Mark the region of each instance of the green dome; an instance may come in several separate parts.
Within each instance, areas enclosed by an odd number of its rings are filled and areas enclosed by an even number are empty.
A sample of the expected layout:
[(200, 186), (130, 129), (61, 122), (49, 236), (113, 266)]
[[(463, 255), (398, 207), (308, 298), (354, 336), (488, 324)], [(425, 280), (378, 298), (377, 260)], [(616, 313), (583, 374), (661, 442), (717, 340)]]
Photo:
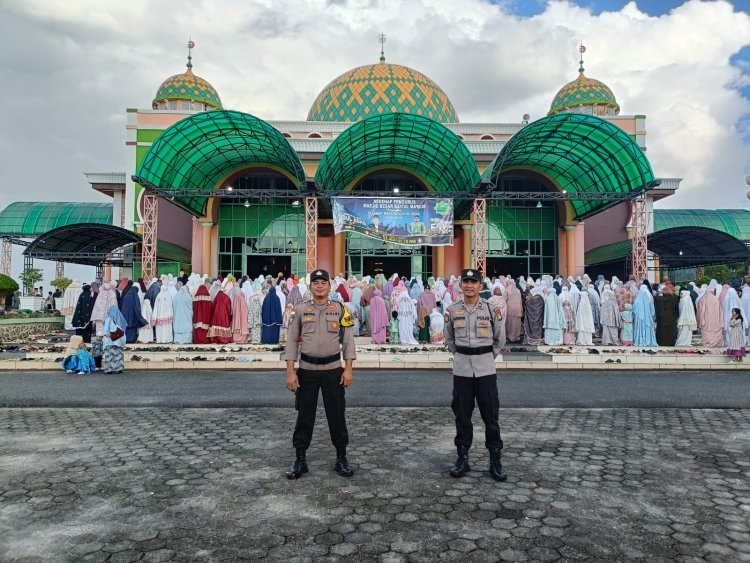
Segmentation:
[(190, 63), (187, 71), (170, 77), (161, 84), (152, 103), (152, 107), (156, 109), (159, 102), (163, 101), (180, 100), (186, 100), (203, 103), (207, 106), (216, 109), (222, 109), (222, 104), (219, 96), (216, 90), (209, 82), (198, 76), (193, 74)]
[(418, 71), (399, 65), (386, 63), (382, 59), (380, 63), (358, 67), (342, 74), (327, 85), (315, 100), (307, 116), (307, 121), (322, 121), (355, 122), (377, 115), (392, 113), (404, 113), (423, 116), (442, 123), (457, 123), (459, 119), (453, 106), (444, 91), (433, 81)]
[(553, 99), (548, 115), (569, 112), (582, 112), (583, 106), (593, 106), (591, 113), (595, 115), (619, 115), (620, 108), (610, 88), (600, 81), (586, 77), (580, 68), (580, 72), (578, 77), (561, 88)]

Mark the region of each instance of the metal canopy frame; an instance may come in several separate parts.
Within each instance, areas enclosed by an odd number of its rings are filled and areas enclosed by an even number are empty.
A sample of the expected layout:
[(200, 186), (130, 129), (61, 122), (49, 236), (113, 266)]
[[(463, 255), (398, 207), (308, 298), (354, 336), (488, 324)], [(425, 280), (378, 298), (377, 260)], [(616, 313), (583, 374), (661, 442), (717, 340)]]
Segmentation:
[(297, 181), (298, 186), (304, 184), (305, 176), (300, 159), (285, 137), (276, 129), (261, 119), (245, 113), (224, 110), (202, 112), (178, 122), (167, 129), (158, 137), (144, 157), (133, 179), (152, 193), (166, 198), (196, 216), (204, 215), (211, 188), (216, 188), (218, 183), (240, 167), (268, 166), (282, 170)]
[(124, 256), (116, 250), (141, 241), (141, 237), (129, 230), (116, 226), (91, 223), (72, 224), (51, 230), (41, 235), (27, 246), (23, 253), (25, 257), (32, 259), (41, 259), (95, 266), (105, 262), (120, 263), (124, 262)]
[[(727, 263), (750, 262), (750, 249), (741, 241), (729, 234), (715, 229), (700, 227), (677, 227), (651, 233), (647, 237), (649, 250), (658, 256), (661, 267), (671, 268), (696, 267)], [(626, 261), (633, 251), (632, 240), (625, 240), (589, 250), (587, 254), (594, 255), (594, 261), (587, 259), (586, 266), (591, 267), (601, 264), (625, 260)], [(602, 258), (595, 258), (598, 253)]]
[[(456, 134), (442, 124), (427, 118), (411, 114), (392, 113), (372, 117), (356, 123), (349, 127), (336, 138), (323, 155), (316, 173), (316, 181), (327, 194), (339, 193), (347, 189), (353, 181), (368, 171), (386, 166), (400, 168), (413, 172), (441, 195), (450, 192), (471, 192), (479, 180), (479, 174), (472, 155)], [(425, 193), (421, 192), (419, 197), (425, 197)]]
[[(599, 193), (611, 195), (642, 190), (652, 185), (655, 178), (648, 159), (634, 140), (619, 127), (599, 117), (581, 114), (557, 114), (540, 119), (526, 126), (512, 137), (483, 174), (483, 180), (491, 181), (504, 172), (516, 169), (526, 169), (537, 172), (549, 178), (559, 186), (560, 190), (580, 196), (584, 193)], [(581, 197), (571, 197), (571, 202), (579, 219), (583, 219), (614, 204), (616, 198), (589, 199)]]

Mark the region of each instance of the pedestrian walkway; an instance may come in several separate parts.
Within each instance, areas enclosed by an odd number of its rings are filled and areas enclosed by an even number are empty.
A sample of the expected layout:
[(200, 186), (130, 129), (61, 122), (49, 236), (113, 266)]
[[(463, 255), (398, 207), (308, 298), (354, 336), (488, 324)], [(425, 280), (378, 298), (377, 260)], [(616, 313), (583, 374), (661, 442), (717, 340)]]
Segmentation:
[[(527, 346), (508, 343), (496, 361), (497, 369), (571, 370), (575, 369), (658, 370), (750, 370), (750, 361), (739, 363), (731, 361), (723, 348), (685, 347), (650, 347), (646, 348), (589, 346)], [(183, 369), (284, 369), (286, 365), (282, 358), (283, 347), (241, 344), (211, 345), (131, 344), (125, 348), (126, 370)], [(421, 345), (408, 347), (399, 345), (372, 345), (369, 338), (361, 337), (356, 339), (358, 352), (357, 367), (371, 369), (451, 369), (453, 356), (441, 345)], [(59, 337), (63, 341), (55, 342), (55, 336), (17, 345), (16, 350), (0, 353), (0, 370), (53, 370), (59, 368), (67, 337)]]
[(471, 456), (473, 471), (463, 479), (451, 479), (446, 472), (454, 458), (452, 414), (448, 408), (355, 408), (348, 411), (351, 440), (349, 455), (356, 475), (346, 480), (331, 472), (334, 452), (322, 427), (308, 453), (312, 473), (293, 483), (282, 476), (292, 458), (291, 437), (294, 415), (293, 409), (8, 409), (0, 410), (0, 451), (4, 452), (0, 481), (0, 551), (3, 560), (105, 561), (195, 561), (338, 558), (353, 561), (494, 561), (615, 560), (750, 561), (750, 410), (628, 409), (525, 409), (500, 411), (508, 482), (496, 483), (485, 474), (487, 459), (479, 431)]

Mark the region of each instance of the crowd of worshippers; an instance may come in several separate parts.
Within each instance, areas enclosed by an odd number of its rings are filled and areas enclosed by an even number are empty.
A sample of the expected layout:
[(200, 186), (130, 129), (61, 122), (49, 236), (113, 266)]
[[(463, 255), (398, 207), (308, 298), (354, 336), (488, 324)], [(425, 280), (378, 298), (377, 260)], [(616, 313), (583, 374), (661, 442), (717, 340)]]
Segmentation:
[[(586, 274), (578, 277), (543, 276), (537, 280), (504, 276), (484, 280), (480, 296), (501, 310), (508, 342), (530, 345), (690, 346), (699, 328), (701, 346), (744, 350), (750, 335), (750, 287), (734, 288), (714, 281), (699, 288), (692, 282), (682, 289), (666, 279), (657, 286), (631, 279), (624, 282), (613, 276), (609, 281), (600, 276), (594, 281)], [(73, 329), (88, 343), (93, 335), (101, 335), (108, 310), (113, 304), (123, 317), (126, 343), (233, 343), (276, 344), (285, 342), (287, 329), (296, 305), (312, 298), (305, 279), (284, 275), (237, 279), (232, 275), (212, 279), (195, 273), (133, 281), (124, 278), (117, 283), (87, 284), (74, 283), (65, 290), (62, 312), (66, 317), (66, 329)], [(421, 279), (379, 275), (362, 277), (337, 275), (332, 281), (329, 299), (341, 302), (354, 319), (354, 336), (370, 336), (372, 344), (443, 344), (444, 313), (451, 304), (461, 298), (459, 277)]]

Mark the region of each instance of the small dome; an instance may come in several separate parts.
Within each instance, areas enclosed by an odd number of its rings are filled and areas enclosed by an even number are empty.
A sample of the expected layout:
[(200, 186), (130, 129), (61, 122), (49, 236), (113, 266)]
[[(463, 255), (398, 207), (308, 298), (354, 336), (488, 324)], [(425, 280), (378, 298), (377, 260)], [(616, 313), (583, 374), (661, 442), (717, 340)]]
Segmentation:
[[(223, 109), (220, 98), (216, 90), (209, 82), (192, 73), (192, 55), (188, 54), (187, 71), (181, 74), (174, 75), (165, 80), (160, 86), (152, 103), (153, 109), (186, 109), (184, 108), (169, 107), (167, 103), (171, 101), (183, 100), (193, 102), (195, 105), (189, 109)], [(188, 45), (189, 50), (193, 48), (195, 44), (191, 41)]]
[(422, 116), (444, 123), (457, 123), (459, 119), (452, 104), (443, 90), (433, 81), (418, 71), (401, 65), (385, 63), (383, 56), (380, 63), (358, 67), (344, 73), (328, 84), (317, 97), (308, 113), (307, 121), (356, 122), (372, 116), (390, 113), (408, 113)]
[(614, 95), (609, 87), (600, 81), (586, 77), (580, 68), (579, 76), (561, 88), (553, 99), (548, 115), (553, 115), (559, 113), (589, 113), (595, 115), (618, 115), (620, 110)]

